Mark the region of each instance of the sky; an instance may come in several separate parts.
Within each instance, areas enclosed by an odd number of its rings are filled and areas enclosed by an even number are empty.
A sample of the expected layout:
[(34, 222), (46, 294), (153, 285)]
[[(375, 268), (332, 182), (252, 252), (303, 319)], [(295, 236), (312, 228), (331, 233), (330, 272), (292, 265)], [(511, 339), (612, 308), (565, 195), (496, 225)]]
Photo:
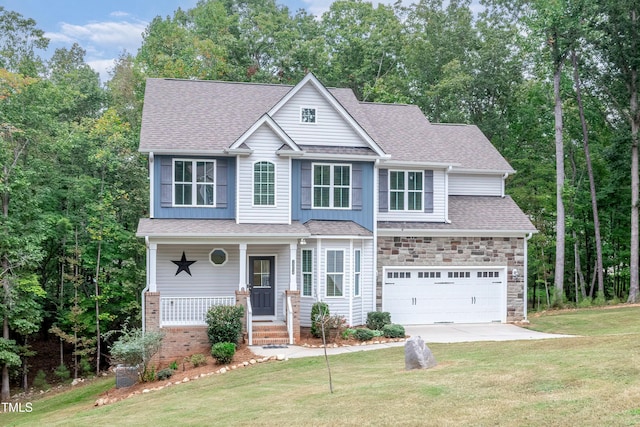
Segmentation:
[[(142, 33), (155, 16), (170, 17), (178, 7), (187, 10), (196, 6), (198, 0), (2, 0), (0, 4), (5, 10), (18, 12), (25, 18), (33, 18), (36, 22), (36, 27), (44, 31), (46, 37), (50, 39), (49, 50), (40, 53), (42, 57), (48, 59), (56, 48), (70, 48), (75, 41), (86, 51), (85, 61), (99, 73), (103, 82), (108, 79), (108, 71), (113, 68), (114, 61), (124, 50), (135, 55), (142, 42)], [(331, 0), (277, 0), (279, 4), (287, 5), (292, 12), (302, 8), (311, 14), (319, 15), (328, 10)]]

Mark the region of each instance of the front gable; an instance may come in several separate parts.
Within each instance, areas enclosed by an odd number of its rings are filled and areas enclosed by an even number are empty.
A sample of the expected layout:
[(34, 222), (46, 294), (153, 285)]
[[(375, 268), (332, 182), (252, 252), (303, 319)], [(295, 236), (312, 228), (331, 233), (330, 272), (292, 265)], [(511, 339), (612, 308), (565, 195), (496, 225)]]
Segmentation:
[(379, 156), (383, 156), (384, 152), (359, 124), (336, 99), (312, 74), (309, 74), (274, 106), (268, 113), (295, 143), (301, 146), (357, 147), (370, 149)]

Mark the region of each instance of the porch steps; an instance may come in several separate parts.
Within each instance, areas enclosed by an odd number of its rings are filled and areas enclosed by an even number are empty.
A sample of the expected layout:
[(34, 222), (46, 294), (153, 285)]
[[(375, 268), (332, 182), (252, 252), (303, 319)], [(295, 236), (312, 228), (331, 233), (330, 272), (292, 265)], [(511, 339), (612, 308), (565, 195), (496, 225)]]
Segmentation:
[(252, 344), (260, 346), (263, 345), (272, 345), (274, 344), (285, 345), (289, 343), (289, 337), (286, 324), (270, 322), (253, 322), (252, 326), (253, 332), (253, 340)]

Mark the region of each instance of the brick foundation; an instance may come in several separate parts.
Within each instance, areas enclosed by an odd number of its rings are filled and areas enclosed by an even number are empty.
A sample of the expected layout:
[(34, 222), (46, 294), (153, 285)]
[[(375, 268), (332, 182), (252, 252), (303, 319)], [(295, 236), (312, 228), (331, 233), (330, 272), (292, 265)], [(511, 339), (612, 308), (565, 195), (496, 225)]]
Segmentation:
[(208, 339), (206, 326), (187, 326), (183, 327), (168, 327), (160, 329), (165, 333), (162, 343), (162, 347), (154, 361), (162, 368), (167, 366), (172, 362), (177, 360), (179, 365), (185, 357), (197, 353), (201, 353), (207, 355), (210, 353), (211, 346)]
[(481, 267), (494, 266), (507, 266), (508, 272), (507, 295), (507, 321), (512, 322), (524, 319), (524, 282), (521, 276), (516, 282), (511, 275), (512, 269), (517, 268), (522, 274), (526, 274), (524, 267), (525, 263), (524, 238), (506, 237), (493, 238), (485, 237), (378, 237), (377, 251), (378, 279), (376, 285), (376, 308), (381, 311), (382, 303), (382, 266), (428, 266), (432, 267), (463, 266), (476, 266)]

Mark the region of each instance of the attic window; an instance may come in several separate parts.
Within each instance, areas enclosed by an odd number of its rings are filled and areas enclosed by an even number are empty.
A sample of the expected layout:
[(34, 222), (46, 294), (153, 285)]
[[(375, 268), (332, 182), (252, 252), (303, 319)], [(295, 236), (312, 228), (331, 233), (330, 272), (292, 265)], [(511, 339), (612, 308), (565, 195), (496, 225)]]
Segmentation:
[(304, 123), (316, 123), (316, 110), (315, 108), (303, 107), (301, 110), (301, 122)]

